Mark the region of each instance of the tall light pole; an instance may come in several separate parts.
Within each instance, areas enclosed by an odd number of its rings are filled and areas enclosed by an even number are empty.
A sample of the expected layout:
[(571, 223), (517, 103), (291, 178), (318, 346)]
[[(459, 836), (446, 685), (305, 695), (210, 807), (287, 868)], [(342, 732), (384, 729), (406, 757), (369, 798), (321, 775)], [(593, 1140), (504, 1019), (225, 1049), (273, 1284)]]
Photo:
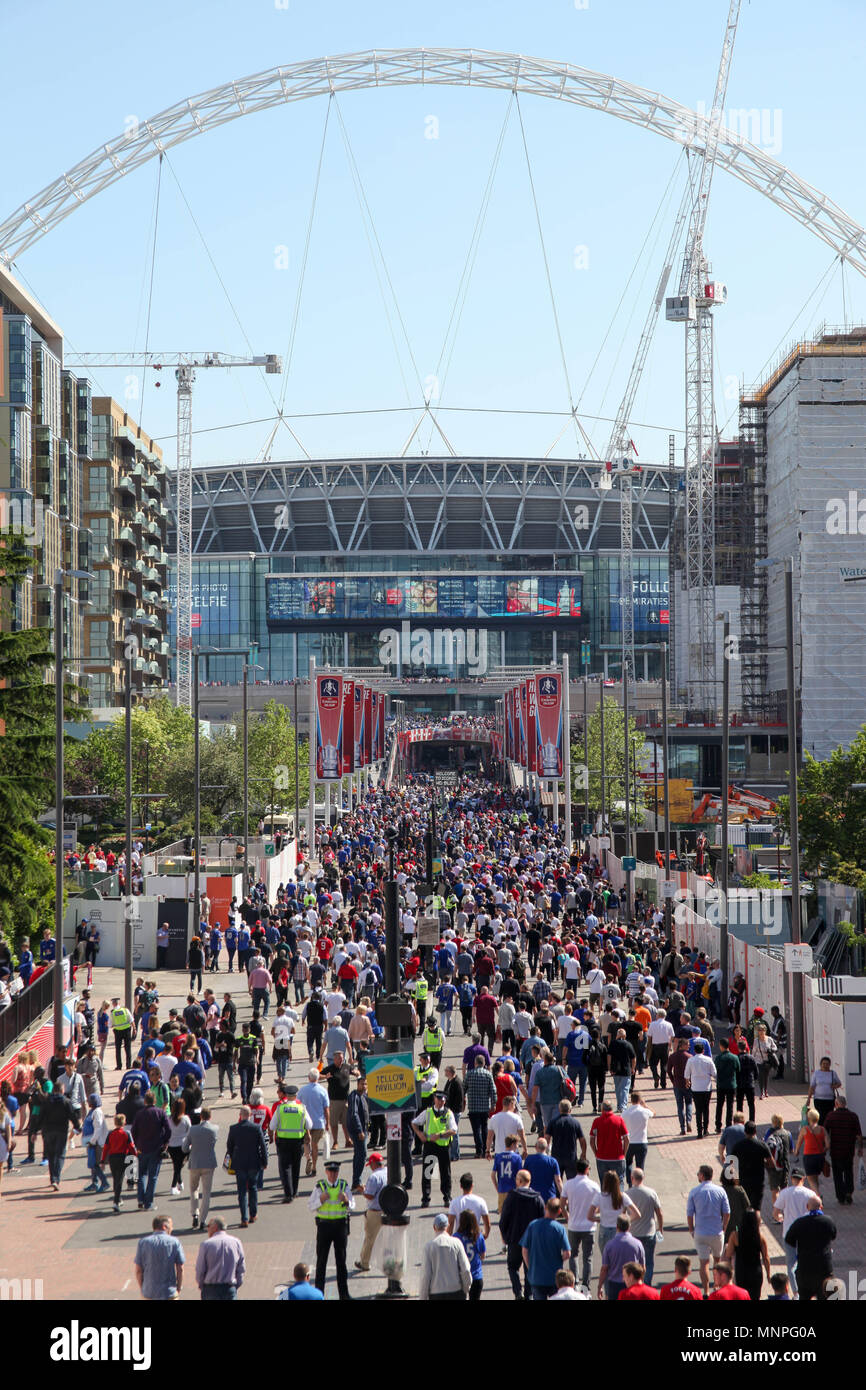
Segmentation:
[[(664, 873), (665, 882), (670, 878), (670, 848), (671, 844), (670, 825), (669, 752), (667, 699), (668, 663), (668, 643), (662, 643), (662, 727), (664, 822), (665, 866)], [(668, 939), (672, 941), (672, 903), (670, 898), (664, 898), (665, 927)], [(657, 790), (656, 792), (656, 810), (657, 808)]]
[(605, 825), (606, 759), (605, 736), (604, 687), (604, 675), (599, 678), (600, 701), (599, 705), (600, 711), (600, 766), (601, 788), (601, 835), (605, 835)]
[[(792, 943), (801, 944), (800, 851), (799, 838), (797, 717), (795, 675), (793, 575), (793, 557), (789, 557), (785, 563), (786, 670), (787, 684), (787, 709), (789, 764), (789, 795), (791, 874), (791, 921)], [(793, 1034), (795, 1064), (799, 1080), (805, 1080), (807, 1073), (805, 1053), (805, 1016), (804, 993), (805, 979), (802, 972), (792, 972)]]
[(201, 773), (200, 762), (200, 682), (199, 674), (200, 652), (197, 648), (193, 654), (193, 709), (194, 731), (194, 917), (193, 931), (197, 935), (200, 919), (200, 777)]
[(127, 1010), (133, 1011), (133, 972), (132, 965), (134, 934), (134, 909), (132, 873), (132, 685), (134, 661), (131, 642), (127, 639), (127, 653), (125, 659), (124, 743), (125, 747), (125, 874), (126, 902), (124, 914), (124, 1004)]
[(95, 578), (89, 571), (77, 569), (67, 571), (56, 569), (53, 586), (55, 710), (55, 956), (53, 998), (53, 1027), (55, 1048), (63, 1042), (64, 1024), (63, 1010), (64, 1000), (63, 950), (64, 874), (64, 804), (65, 800), (64, 775), (64, 655), (63, 590), (65, 577), (89, 579)]
[(299, 844), (300, 823), (299, 808), (299, 771), (298, 758), (299, 752), (298, 729), (298, 683), (296, 675), (293, 687), (293, 716), (294, 738), (294, 836), (296, 844), (296, 858)]
[[(626, 659), (623, 668), (623, 705), (624, 727), (624, 756), (625, 774), (624, 781), (625, 803), (625, 833), (626, 855), (631, 856), (630, 772), (629, 702), (629, 667)], [(626, 872), (626, 891), (628, 919), (630, 923), (633, 916), (633, 891), (632, 872), (629, 868)]]
[(729, 762), (730, 740), (730, 660), (729, 649), (730, 615), (727, 611), (721, 616), (723, 636), (723, 705), (722, 713), (723, 731), (721, 769), (721, 842), (721, 874), (722, 912), (720, 922), (720, 966), (722, 974), (721, 987), (722, 1008), (727, 1000), (729, 985), (728, 977), (729, 921), (728, 905), (729, 885)]
[[(791, 875), (791, 940), (794, 945), (802, 942), (802, 920), (800, 890), (800, 856), (799, 833), (797, 717), (795, 672), (795, 627), (793, 585), (793, 556), (785, 557), (770, 557), (756, 561), (756, 566), (768, 567), (784, 562), (785, 592), (786, 665), (789, 805)], [(796, 1080), (804, 1080), (807, 1074), (805, 1051), (805, 980), (802, 972), (790, 972), (789, 983), (791, 1000), (793, 1068)]]

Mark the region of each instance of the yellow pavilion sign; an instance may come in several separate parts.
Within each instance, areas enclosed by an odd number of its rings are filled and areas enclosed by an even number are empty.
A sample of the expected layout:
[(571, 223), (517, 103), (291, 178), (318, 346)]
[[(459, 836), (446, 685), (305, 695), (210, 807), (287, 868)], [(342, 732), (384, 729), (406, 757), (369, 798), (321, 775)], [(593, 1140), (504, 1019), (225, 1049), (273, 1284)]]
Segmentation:
[(416, 1096), (413, 1057), (411, 1052), (368, 1057), (365, 1062), (368, 1098), (371, 1112), (414, 1107)]

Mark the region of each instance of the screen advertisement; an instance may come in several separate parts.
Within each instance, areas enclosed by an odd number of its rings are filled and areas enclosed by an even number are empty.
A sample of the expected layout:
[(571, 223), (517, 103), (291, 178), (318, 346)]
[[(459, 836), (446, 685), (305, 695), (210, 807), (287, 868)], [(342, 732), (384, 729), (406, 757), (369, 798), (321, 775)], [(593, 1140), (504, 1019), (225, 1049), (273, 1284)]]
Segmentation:
[(385, 620), (409, 617), (453, 618), (522, 617), (577, 618), (581, 617), (582, 575), (574, 573), (541, 575), (443, 575), (431, 578), (414, 575), (352, 576), (269, 576), (266, 581), (267, 624), (278, 626), (301, 620)]
[[(667, 578), (638, 573), (633, 577), (633, 608), (635, 633), (648, 633), (668, 630), (670, 621), (669, 602), (669, 582)], [(622, 622), (620, 595), (620, 575), (617, 567), (612, 567), (609, 576), (610, 612), (610, 631), (621, 632)]]
[(341, 776), (343, 753), (342, 745), (343, 727), (343, 680), (341, 676), (320, 673), (316, 678), (316, 776), (319, 781), (338, 781)]

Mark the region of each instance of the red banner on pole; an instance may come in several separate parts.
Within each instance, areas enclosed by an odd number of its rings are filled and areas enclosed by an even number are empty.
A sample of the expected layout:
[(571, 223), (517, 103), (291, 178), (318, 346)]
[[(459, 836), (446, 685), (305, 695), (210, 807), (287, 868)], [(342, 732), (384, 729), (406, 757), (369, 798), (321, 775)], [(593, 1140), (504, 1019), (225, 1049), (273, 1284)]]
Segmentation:
[(354, 757), (355, 741), (354, 743), (355, 685), (354, 680), (343, 677), (343, 720), (342, 759), (341, 768), (343, 775), (349, 775), (355, 771)]
[(343, 755), (343, 680), (341, 676), (325, 673), (316, 675), (316, 776), (319, 781), (336, 781), (340, 780)]
[(537, 731), (536, 726), (537, 720), (536, 677), (529, 677), (526, 682), (527, 696), (527, 750), (528, 756), (527, 767), (530, 772), (537, 772)]
[(363, 713), (363, 766), (370, 766), (373, 760), (371, 755), (372, 747), (372, 697), (373, 693), (370, 687), (364, 686)]
[(536, 767), (541, 777), (559, 779), (563, 774), (562, 678), (559, 672), (539, 675), (536, 679)]

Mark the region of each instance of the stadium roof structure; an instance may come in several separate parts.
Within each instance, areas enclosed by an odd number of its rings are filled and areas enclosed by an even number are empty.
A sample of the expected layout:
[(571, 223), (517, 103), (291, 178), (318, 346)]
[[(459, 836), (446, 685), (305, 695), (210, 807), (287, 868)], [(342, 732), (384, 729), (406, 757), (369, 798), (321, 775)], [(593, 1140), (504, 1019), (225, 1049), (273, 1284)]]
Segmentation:
[[(525, 553), (554, 552), (619, 553), (620, 509), (618, 489), (599, 489), (600, 463), (592, 460), (424, 456), (413, 458), (371, 458), (209, 465), (193, 470), (193, 554), (313, 554), (467, 552)], [(664, 552), (668, 546), (670, 492), (679, 479), (667, 466), (647, 464), (634, 479), (634, 541), (637, 551)]]

